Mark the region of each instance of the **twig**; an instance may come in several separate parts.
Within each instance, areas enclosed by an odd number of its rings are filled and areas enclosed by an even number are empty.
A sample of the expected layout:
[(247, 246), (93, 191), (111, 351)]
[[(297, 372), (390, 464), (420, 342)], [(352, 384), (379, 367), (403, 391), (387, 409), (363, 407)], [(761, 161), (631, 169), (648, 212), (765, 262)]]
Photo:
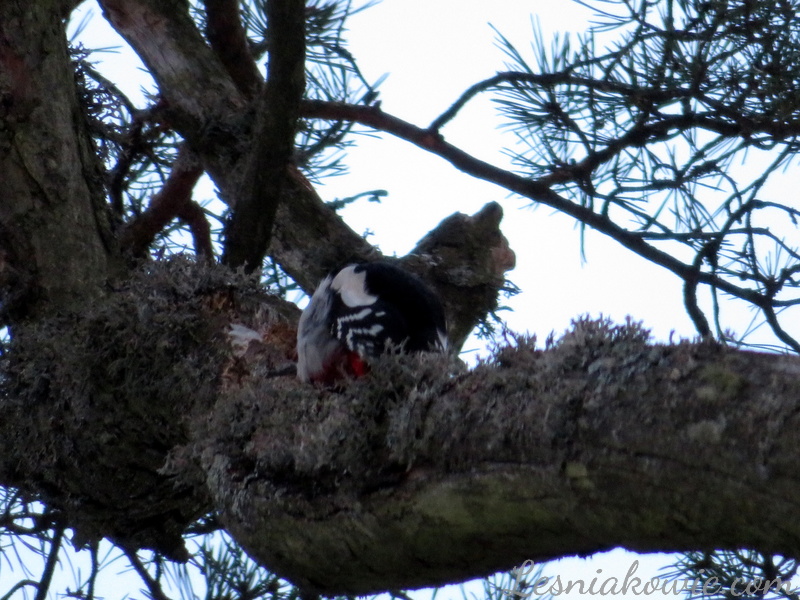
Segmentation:
[(149, 573), (136, 552), (124, 547), (121, 549), (134, 569), (141, 578), (147, 587), (150, 594), (154, 600), (171, 600), (164, 592), (159, 583)]
[(122, 218), (124, 211), (123, 192), (127, 176), (134, 161), (144, 150), (144, 145), (142, 137), (142, 132), (149, 113), (145, 111), (134, 112), (133, 122), (126, 135), (122, 150), (114, 167), (108, 172), (108, 183), (111, 205), (118, 217)]
[(50, 551), (44, 569), (37, 587), (37, 591), (34, 600), (45, 600), (50, 586), (56, 565), (58, 561), (58, 555), (60, 551), (65, 527), (59, 517), (55, 525), (53, 538), (51, 544)]
[(4, 595), (0, 599), (1, 600), (10, 600), (17, 591), (27, 586), (36, 587), (38, 588), (38, 582), (28, 579), (24, 579), (26, 580), (21, 580), (11, 587), (9, 591)]
[(697, 301), (697, 291), (698, 283), (696, 278), (684, 279), (683, 293), (684, 305), (688, 314), (700, 336), (705, 338), (711, 335), (711, 331), (709, 323), (703, 312), (700, 308)]
[(94, 596), (96, 583), (96, 579), (100, 570), (99, 565), (98, 554), (99, 542), (93, 541), (90, 546), (91, 570), (89, 576), (85, 600), (94, 600)]
[(620, 82), (605, 80), (601, 80), (578, 76), (568, 69), (559, 72), (538, 74), (521, 72), (503, 72), (475, 84), (470, 87), (444, 112), (432, 122), (428, 129), (432, 131), (437, 131), (456, 116), (459, 111), (472, 99), (480, 93), (499, 86), (504, 83), (535, 85), (543, 87), (550, 87), (558, 85), (577, 85), (600, 91), (611, 92), (657, 104), (667, 100), (672, 101), (690, 96), (690, 91), (678, 87), (666, 90), (661, 88), (644, 88)]
[(785, 344), (797, 353), (800, 354), (800, 343), (791, 336), (780, 326), (773, 305), (766, 305), (761, 307), (768, 323), (777, 337)]

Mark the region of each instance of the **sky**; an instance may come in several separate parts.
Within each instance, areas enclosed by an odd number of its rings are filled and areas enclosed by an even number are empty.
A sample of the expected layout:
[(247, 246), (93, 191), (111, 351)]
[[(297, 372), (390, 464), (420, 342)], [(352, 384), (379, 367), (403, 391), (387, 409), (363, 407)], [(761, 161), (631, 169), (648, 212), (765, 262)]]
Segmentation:
[[(512, 330), (535, 333), (542, 341), (550, 332), (563, 333), (572, 319), (585, 314), (607, 316), (620, 323), (629, 316), (651, 329), (656, 340), (695, 335), (682, 307), (680, 281), (669, 273), (639, 258), (602, 235), (588, 231), (581, 253), (581, 233), (571, 219), (507, 194), (504, 190), (461, 173), (444, 161), (385, 134), (371, 137), (361, 136), (348, 156), (349, 174), (326, 180), (318, 190), (325, 200), (350, 196), (371, 189), (386, 189), (389, 195), (379, 204), (362, 202), (345, 209), (343, 217), (358, 233), (372, 231), (370, 239), (386, 253), (402, 255), (441, 220), (456, 211), (474, 213), (487, 202), (497, 201), (505, 208), (503, 230), (517, 256), (517, 268), (508, 275), (522, 292), (505, 303), (513, 310), (503, 314)], [(522, 49), (528, 49), (532, 31), (532, 9), (544, 31), (583, 31), (590, 15), (581, 5), (567, 1), (539, 2), (516, 0), (385, 0), (350, 20), (349, 48), (369, 81), (388, 75), (379, 88), (383, 110), (420, 126), (427, 125), (472, 84), (503, 70), (504, 58), (491, 25)], [(443, 132), (446, 139), (480, 158), (501, 165), (509, 164), (501, 151), (509, 139), (498, 130), (499, 119), (488, 99), (470, 104)], [(638, 577), (658, 576), (658, 568), (672, 563), (669, 555), (640, 556), (616, 550), (590, 559), (566, 559), (547, 565), (544, 573), (568, 580), (613, 577), (622, 579), (638, 559)], [(100, 54), (102, 71), (134, 97), (139, 97), (140, 87), (150, 85), (131, 53), (121, 52)], [(93, 11), (94, 17), (81, 38), (88, 47), (122, 45), (107, 29), (94, 2), (84, 3), (82, 12)], [(124, 568), (111, 566), (108, 598), (120, 597), (114, 588), (133, 585)], [(460, 588), (447, 588), (437, 598), (462, 598)], [(469, 340), (466, 351), (483, 352), (480, 341)], [(484, 596), (479, 588), (469, 588), (467, 595)], [(61, 574), (69, 580), (69, 570), (64, 566)]]
[[(514, 311), (504, 315), (513, 330), (534, 332), (543, 340), (551, 331), (562, 332), (573, 318), (586, 313), (609, 316), (619, 323), (629, 315), (645, 324), (659, 339), (667, 339), (672, 331), (687, 337), (695, 333), (682, 308), (680, 282), (673, 275), (636, 257), (605, 236), (590, 232), (586, 236), (582, 260), (580, 233), (573, 220), (544, 207), (534, 207), (529, 200), (509, 196), (505, 190), (463, 174), (438, 157), (429, 155), (405, 142), (384, 135), (377, 139), (363, 139), (350, 153), (351, 176), (330, 179), (320, 192), (345, 197), (364, 189), (385, 188), (390, 194), (381, 204), (358, 204), (343, 214), (355, 231), (374, 231), (374, 239), (385, 252), (404, 254), (434, 225), (453, 212), (475, 213), (485, 202), (500, 201), (506, 213), (502, 228), (517, 256), (517, 267), (508, 276), (523, 292), (507, 303)], [(580, 31), (590, 15), (581, 5), (569, 1), (536, 3), (508, 0), (497, 2), (438, 0), (387, 0), (351, 18), (349, 46), (368, 80), (389, 74), (380, 87), (382, 110), (423, 127), (451, 105), (467, 87), (504, 69), (504, 56), (496, 43), (497, 35), (490, 24), (521, 49), (527, 49), (532, 36), (532, 7), (543, 31)], [(493, 164), (509, 165), (502, 151), (510, 138), (498, 129), (499, 119), (490, 100), (482, 97), (443, 129), (444, 139)]]
[[(508, 277), (524, 292), (506, 304), (514, 310), (504, 315), (513, 330), (533, 332), (542, 340), (552, 331), (563, 332), (574, 318), (584, 314), (607, 316), (620, 323), (629, 315), (651, 329), (656, 339), (667, 340), (672, 332), (680, 336), (694, 336), (694, 329), (683, 311), (680, 281), (665, 270), (635, 256), (605, 236), (589, 231), (585, 236), (582, 256), (580, 232), (572, 219), (518, 197), (510, 197), (502, 188), (462, 174), (443, 160), (402, 141), (380, 133), (376, 137), (358, 136), (356, 146), (348, 150), (348, 175), (326, 178), (318, 190), (324, 200), (351, 196), (366, 190), (385, 189), (389, 194), (380, 204), (360, 202), (342, 211), (345, 219), (357, 233), (372, 232), (370, 240), (388, 254), (402, 255), (441, 220), (456, 211), (472, 214), (489, 201), (501, 202), (505, 211), (503, 230), (517, 256), (517, 267)], [(427, 125), (471, 85), (504, 69), (505, 56), (497, 45), (497, 30), (523, 50), (529, 48), (535, 18), (544, 32), (582, 32), (592, 14), (585, 7), (571, 1), (533, 3), (520, 0), (503, 0), (491, 3), (480, 0), (385, 0), (351, 17), (347, 37), (350, 49), (368, 81), (387, 77), (379, 87), (382, 110), (420, 126)], [(510, 138), (498, 126), (501, 122), (487, 96), (470, 103), (442, 132), (446, 140), (480, 158), (505, 167), (510, 163), (502, 152)], [(120, 50), (99, 55), (107, 72), (132, 97), (139, 97), (142, 85), (151, 86), (134, 54)], [(104, 23), (94, 2), (86, 2), (82, 9), (95, 15), (82, 38), (87, 45), (116, 46), (123, 44)], [(211, 185), (197, 193), (213, 196)]]

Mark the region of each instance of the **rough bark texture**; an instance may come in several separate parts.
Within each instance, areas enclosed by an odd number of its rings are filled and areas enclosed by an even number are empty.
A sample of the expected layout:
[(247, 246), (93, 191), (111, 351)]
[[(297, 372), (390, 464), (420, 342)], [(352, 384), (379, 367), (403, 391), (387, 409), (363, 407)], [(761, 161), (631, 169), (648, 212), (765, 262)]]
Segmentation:
[(107, 250), (110, 235), (98, 165), (78, 101), (73, 71), (65, 42), (62, 2), (39, 2), (32, 5), (9, 2), (0, 4), (0, 283), (5, 290), (1, 310), (16, 317), (31, 316), (40, 311), (55, 311), (78, 304), (87, 296), (98, 294), (102, 283), (108, 275)]
[[(296, 310), (259, 296), (251, 284), (222, 270), (177, 262), (150, 268), (126, 287), (77, 316), (41, 322), (18, 341), (0, 410), (0, 480), (63, 510), (67, 521), (85, 541), (107, 536), (129, 548), (153, 547), (181, 559), (180, 533), (196, 516), (215, 509), (229, 532), (260, 563), (311, 591), (355, 594), (460, 581), (521, 563), (620, 546), (643, 552), (746, 547), (792, 556), (800, 555), (800, 530), (796, 525), (798, 396), (800, 363), (797, 358), (729, 351), (710, 345), (651, 346), (639, 328), (584, 321), (556, 345), (542, 352), (523, 339), (471, 373), (442, 356), (390, 357), (375, 365), (369, 377), (331, 391), (300, 384), (291, 376), (275, 377), (274, 371), (291, 362)], [(224, 331), (235, 322), (259, 331), (262, 339), (233, 352)]]
[(795, 358), (727, 351), (710, 345), (649, 346), (640, 329), (584, 321), (553, 348), (542, 353), (526, 343), (502, 351), (493, 362), (468, 373), (453, 373), (444, 361), (391, 359), (374, 370), (376, 375), (337, 394), (306, 393), (301, 389), (255, 384), (232, 392), (197, 438), (210, 490), (229, 530), (259, 561), (296, 582), (326, 593), (360, 593), (444, 584), (512, 567), (528, 559), (541, 560), (577, 553), (584, 554), (619, 546), (642, 552), (745, 547), (796, 557), (800, 549), (795, 500), (800, 487), (796, 466), (800, 362)]
[[(144, 268), (106, 297), (86, 305), (79, 311), (18, 328), (6, 370), (0, 412), (0, 484), (18, 487), (27, 497), (36, 497), (63, 511), (79, 543), (107, 537), (127, 548), (154, 548), (175, 559), (187, 559), (181, 536), (187, 525), (215, 508), (204, 486), (178, 482), (175, 477), (161, 472), (173, 448), (190, 440), (186, 420), (194, 411), (201, 414), (216, 402), (222, 377), (239, 377), (224, 331), (233, 322), (260, 323), (273, 338), (272, 354), (259, 353), (260, 367), (291, 362), (294, 345), (292, 336), (298, 311), (295, 306), (259, 292), (254, 281), (238, 277), (221, 266), (204, 266), (179, 260)], [(289, 328), (288, 345), (275, 344), (282, 326)], [(180, 472), (185, 480), (187, 465)]]

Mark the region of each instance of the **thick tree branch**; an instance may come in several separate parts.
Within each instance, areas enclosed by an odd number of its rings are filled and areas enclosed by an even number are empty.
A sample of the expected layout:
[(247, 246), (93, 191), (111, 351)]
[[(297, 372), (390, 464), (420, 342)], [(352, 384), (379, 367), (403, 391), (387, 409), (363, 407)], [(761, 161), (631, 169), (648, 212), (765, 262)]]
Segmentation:
[(246, 99), (240, 94), (221, 62), (205, 42), (188, 12), (188, 5), (180, 0), (102, 0), (100, 4), (108, 21), (135, 50), (157, 82), (172, 124), (191, 144), (197, 152), (227, 140), (218, 136), (232, 135), (235, 124), (231, 122), (237, 111), (241, 114), (246, 108)]
[(257, 116), (246, 168), (238, 197), (232, 211), (231, 219), (227, 227), (223, 262), (232, 268), (243, 267), (249, 272), (260, 268), (268, 247), (279, 201), (285, 185), (286, 170), (293, 153), (299, 106), (305, 87), (305, 3), (301, 0), (267, 0), (266, 10), (269, 23), (267, 37), (269, 56), (267, 80), (257, 103)]
[(285, 196), (279, 204), (269, 252), (306, 293), (311, 294), (319, 283), (329, 272), (350, 262), (361, 262), (379, 259), (382, 255), (377, 249), (351, 229), (334, 210), (325, 204), (312, 185), (294, 165), (288, 165), (288, 181), (285, 192)]
[(206, 32), (211, 47), (220, 59), (241, 93), (248, 97), (254, 97), (261, 88), (263, 81), (250, 50), (245, 30), (240, 17), (240, 0), (204, 0), (207, 21)]
[(164, 106), (165, 118), (201, 158), (205, 169), (217, 184), (223, 201), (233, 206), (238, 198), (244, 166), (242, 159), (248, 152), (254, 112), (249, 98), (241, 93), (219, 58), (205, 42), (188, 12), (186, 5), (178, 0), (163, 3), (159, 0), (102, 0), (100, 4), (108, 21), (139, 55), (157, 82)]
[[(797, 476), (800, 363), (797, 358), (731, 351), (709, 344), (652, 347), (640, 328), (582, 321), (562, 340), (544, 352), (523, 339), (471, 373), (439, 356), (391, 356), (374, 365), (370, 376), (334, 391), (319, 389), (270, 374), (290, 358), (296, 309), (259, 297), (252, 285), (220, 268), (204, 268), (179, 262), (154, 266), (84, 316), (43, 322), (16, 342), (0, 399), (0, 483), (17, 486), (63, 511), (65, 522), (87, 543), (105, 535), (129, 548), (156, 548), (181, 558), (180, 533), (201, 515), (216, 508), (225, 527), (259, 563), (309, 589), (328, 594), (353, 594), (454, 582), (535, 560), (622, 546), (642, 552), (744, 547), (791, 556), (800, 555), (800, 530), (795, 519), (800, 480)], [(234, 354), (224, 333), (230, 323), (241, 323), (261, 333), (261, 338)], [(33, 440), (47, 439), (48, 451), (42, 454)]]
[(448, 366), (432, 360), (389, 359), (374, 369), (372, 377), (338, 394), (295, 396), (291, 406), (281, 398), (283, 387), (265, 382), (233, 393), (198, 437), (210, 488), (229, 532), (262, 564), (299, 584), (327, 594), (358, 594), (452, 583), (512, 567), (528, 559), (541, 560), (621, 546), (639, 552), (745, 547), (792, 557), (800, 554), (800, 529), (794, 527), (800, 481), (796, 473), (798, 402), (793, 390), (800, 382), (800, 364), (796, 358), (725, 351), (712, 345), (648, 346), (637, 328), (583, 322), (557, 346), (543, 353), (526, 344), (500, 352), (495, 363), (466, 374), (444, 376)]

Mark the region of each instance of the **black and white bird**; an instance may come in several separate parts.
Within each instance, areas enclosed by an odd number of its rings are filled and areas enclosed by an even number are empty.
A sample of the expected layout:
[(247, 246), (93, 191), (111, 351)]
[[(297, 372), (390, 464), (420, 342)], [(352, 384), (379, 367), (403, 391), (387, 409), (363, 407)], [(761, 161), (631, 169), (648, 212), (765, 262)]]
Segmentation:
[(298, 362), (297, 371), (301, 380), (309, 382), (330, 383), (346, 377), (359, 377), (367, 372), (369, 359), (388, 351), (417, 352), (429, 351), (444, 352), (448, 349), (444, 311), (438, 298), (418, 277), (386, 262), (349, 265), (322, 280), (300, 318), (297, 337)]

